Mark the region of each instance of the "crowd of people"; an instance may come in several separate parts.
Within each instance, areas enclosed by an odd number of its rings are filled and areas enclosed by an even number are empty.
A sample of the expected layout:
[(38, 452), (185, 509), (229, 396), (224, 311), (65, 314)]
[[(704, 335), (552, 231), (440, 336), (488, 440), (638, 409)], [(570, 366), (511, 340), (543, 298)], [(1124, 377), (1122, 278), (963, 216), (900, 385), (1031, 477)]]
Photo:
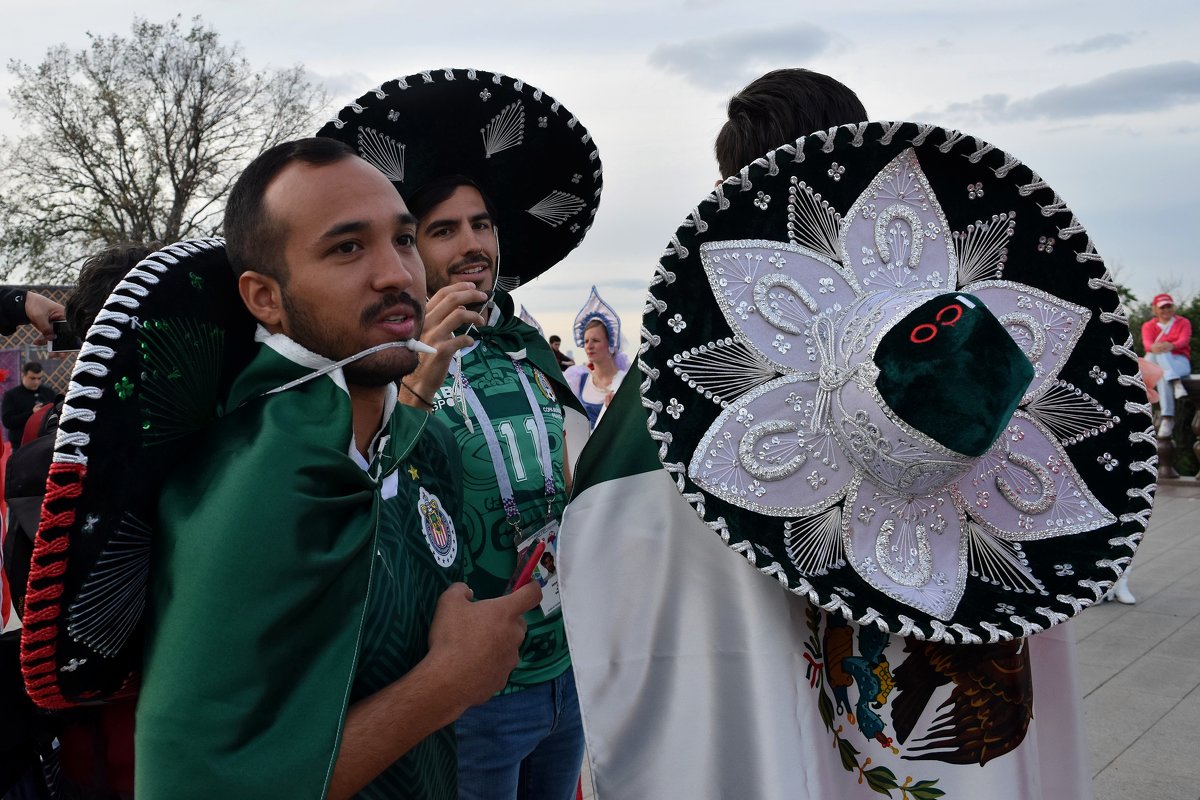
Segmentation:
[[(237, 346), (248, 358), (220, 389), (216, 411), (156, 491), (153, 536), (144, 553), (145, 618), (107, 656), (131, 651), (138, 667), (90, 696), (110, 702), (44, 718), (21, 706), (30, 734), (2, 775), (18, 797), (246, 797), (344, 797), (568, 800), (576, 795), (585, 750), (584, 725), (558, 593), (558, 538), (579, 455), (632, 369), (617, 314), (594, 290), (573, 324), (580, 364), (518, 318), (502, 277), (528, 281), (560, 262), (585, 235), (600, 187), (594, 148), (573, 115), (553, 113), (528, 135), (555, 137), (575, 148), (517, 147), (484, 139), (487, 153), (443, 147), (458, 134), (475, 144), (503, 105), (470, 103), (455, 93), (465, 81), (429, 81), (381, 98), (369, 93), (335, 129), (268, 149), (245, 167), (228, 197), (216, 270), (209, 250), (172, 254), (170, 268), (196, 281), (225, 281), (252, 333)], [(740, 94), (717, 144), (722, 176), (810, 130), (867, 118), (854, 92), (830, 78), (801, 69), (767, 75)], [(55, 546), (44, 530), (33, 545), (31, 583), (41, 594), (18, 598), (26, 618), (24, 676), (42, 705), (76, 705), (87, 697), (50, 689), (99, 668), (100, 657), (67, 659), (66, 640), (79, 635), (72, 605), (104, 563), (54, 572)], [(146, 261), (167, 270), (156, 245), (121, 246), (98, 256), (107, 269), (86, 269), (66, 310), (34, 294), (0, 295), (0, 328), (27, 321), (49, 336), (51, 320), (71, 317), (74, 330), (88, 331), (113, 287)], [(1190, 373), (1190, 325), (1161, 294), (1142, 333), (1148, 359), (1162, 368), (1160, 435), (1169, 436), (1181, 379)], [(147, 348), (137, 325), (184, 318), (193, 301), (163, 283), (147, 283), (103, 346), (135, 354)], [(30, 361), (0, 410), (12, 447), (21, 446), (31, 416), (57, 399), (41, 385), (42, 366)], [(521, 156), (515, 170), (545, 196), (583, 176), (587, 185), (537, 217), (508, 176), (488, 172), (499, 147)], [(80, 513), (69, 534), (101, 554), (125, 528), (119, 508), (103, 519)], [(391, 174), (357, 147), (366, 137), (433, 154)], [(147, 397), (171, 377), (149, 369), (111, 377)], [(756, 97), (781, 96), (820, 119), (790, 119)], [(423, 92), (459, 111), (407, 127), (426, 110)], [(97, 454), (84, 459), (88, 476), (121, 468)], [(205, 364), (183, 358), (173, 367), (199, 384)], [(87, 509), (99, 484), (83, 481), (74, 508)], [(42, 766), (56, 759), (62, 768), (46, 786)], [(87, 421), (98, 432), (111, 422), (102, 409)], [(5, 648), (7, 677), (18, 656)], [(1115, 596), (1133, 602), (1123, 582)], [(510, 236), (516, 225), (543, 225)]]

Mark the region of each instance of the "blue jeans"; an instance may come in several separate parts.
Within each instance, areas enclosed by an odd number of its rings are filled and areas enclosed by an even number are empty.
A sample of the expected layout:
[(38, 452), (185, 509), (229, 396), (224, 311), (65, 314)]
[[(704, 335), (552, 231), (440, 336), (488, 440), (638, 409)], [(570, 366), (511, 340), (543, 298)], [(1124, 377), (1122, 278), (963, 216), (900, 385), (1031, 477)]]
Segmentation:
[(584, 752), (584, 740), (581, 717), (572, 670), (568, 669), (562, 676), (518, 692), (493, 697), (487, 703), (469, 709), (457, 723), (459, 800), (574, 800)]

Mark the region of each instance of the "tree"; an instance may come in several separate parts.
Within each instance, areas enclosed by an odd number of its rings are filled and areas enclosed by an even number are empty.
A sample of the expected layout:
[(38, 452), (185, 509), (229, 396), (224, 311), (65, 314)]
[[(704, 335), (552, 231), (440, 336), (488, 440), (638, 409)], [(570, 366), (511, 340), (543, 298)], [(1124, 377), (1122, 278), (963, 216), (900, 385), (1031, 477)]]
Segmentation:
[(222, 45), (216, 32), (197, 16), (185, 30), (178, 17), (163, 25), (135, 17), (129, 37), (88, 34), (90, 46), (74, 52), (64, 45), (53, 47), (37, 67), (14, 61), (8, 67), (18, 83), (10, 92), (15, 115), (29, 133), (13, 143), (5, 140), (0, 161), (0, 277), (17, 273), (29, 281), (72, 282), (80, 261), (95, 249), (119, 241), (168, 242), (219, 231), (223, 201), (240, 169), (262, 150), (278, 142), (316, 131), (315, 116), (328, 103), (324, 91), (307, 78), (302, 66), (279, 70), (254, 70), (237, 45)]

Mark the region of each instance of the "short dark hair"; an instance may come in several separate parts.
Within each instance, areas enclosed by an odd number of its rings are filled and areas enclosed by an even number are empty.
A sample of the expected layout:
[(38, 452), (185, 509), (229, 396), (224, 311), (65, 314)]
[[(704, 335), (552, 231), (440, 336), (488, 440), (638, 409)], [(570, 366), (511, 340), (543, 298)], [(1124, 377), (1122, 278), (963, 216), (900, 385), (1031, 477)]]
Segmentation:
[(287, 272), (282, 256), (284, 232), (278, 222), (269, 218), (264, 205), (265, 193), (272, 180), (290, 163), (297, 161), (314, 166), (328, 165), (357, 155), (351, 146), (337, 139), (314, 137), (285, 142), (274, 146), (260, 154), (243, 170), (232, 188), (226, 205), (223, 224), (227, 256), (236, 277), (250, 269), (273, 277), (282, 284), (286, 284)]
[(867, 112), (855, 93), (839, 81), (821, 73), (799, 68), (773, 70), (753, 81), (729, 100), (728, 119), (716, 137), (715, 152), (722, 177), (726, 178), (736, 174), (743, 167), (778, 147), (810, 133), (839, 125), (867, 120)]
[(561, 338), (557, 335), (552, 335), (548, 338), (549, 344), (560, 343), (561, 345)]
[(473, 188), (479, 192), (488, 213), (494, 223), (498, 224), (497, 211), (488, 195), (474, 180), (462, 175), (455, 174), (442, 176), (429, 180), (404, 198), (409, 211), (421, 220), (433, 209), (445, 201), (459, 188), (465, 186)]
[(43, 366), (40, 362), (34, 361), (29, 361), (24, 364), (22, 368), (22, 375), (32, 373), (39, 373), (43, 372)]
[(65, 301), (66, 319), (72, 332), (82, 340), (113, 290), (135, 265), (163, 246), (159, 243), (148, 244), (125, 242), (107, 248), (88, 258), (82, 265), (77, 283)]

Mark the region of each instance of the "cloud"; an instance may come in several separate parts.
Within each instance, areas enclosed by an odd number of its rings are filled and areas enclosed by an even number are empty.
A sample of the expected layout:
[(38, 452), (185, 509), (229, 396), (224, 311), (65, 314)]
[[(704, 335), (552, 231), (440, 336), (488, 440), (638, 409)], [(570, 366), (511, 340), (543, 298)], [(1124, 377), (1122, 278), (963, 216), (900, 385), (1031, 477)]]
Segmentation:
[(380, 81), (377, 77), (372, 84), (372, 78), (360, 72), (351, 72), (335, 74), (323, 74), (306, 70), (308, 78), (321, 85), (328, 93), (335, 109), (358, 98)]
[(1084, 54), (1102, 51), (1111, 51), (1132, 44), (1134, 36), (1127, 34), (1105, 34), (1087, 39), (1080, 42), (1064, 44), (1053, 48), (1048, 52), (1055, 54), (1062, 53), (1069, 54)]
[(966, 103), (957, 103), (947, 106), (945, 113), (959, 115), (977, 115), (992, 121), (1061, 120), (1091, 118), (1116, 114), (1131, 114), (1164, 111), (1200, 102), (1200, 62), (1178, 61), (1168, 63), (1120, 70), (1084, 83), (1059, 86), (1022, 99), (1014, 99), (1004, 94), (990, 94)]
[(692, 40), (656, 48), (648, 57), (651, 64), (667, 72), (678, 74), (696, 86), (723, 91), (740, 88), (767, 69), (801, 65), (828, 50), (834, 41), (833, 35), (820, 28), (802, 23), (774, 29), (736, 32), (722, 36)]

